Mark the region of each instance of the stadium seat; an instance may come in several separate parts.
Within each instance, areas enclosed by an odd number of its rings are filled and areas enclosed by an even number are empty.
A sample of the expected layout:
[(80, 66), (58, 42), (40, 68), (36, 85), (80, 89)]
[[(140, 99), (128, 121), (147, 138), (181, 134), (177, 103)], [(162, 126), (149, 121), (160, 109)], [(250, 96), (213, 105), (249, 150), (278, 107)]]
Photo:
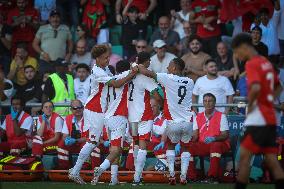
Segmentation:
[(120, 25), (115, 25), (114, 27), (110, 28), (110, 43), (113, 45), (120, 45), (121, 43), (120, 38), (121, 40), (122, 29)]

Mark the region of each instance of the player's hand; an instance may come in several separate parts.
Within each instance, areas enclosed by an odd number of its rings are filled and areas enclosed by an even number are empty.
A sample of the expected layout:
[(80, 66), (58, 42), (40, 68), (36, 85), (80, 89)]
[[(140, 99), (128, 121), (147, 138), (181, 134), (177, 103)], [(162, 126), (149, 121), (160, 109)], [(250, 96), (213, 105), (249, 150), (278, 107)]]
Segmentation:
[(161, 142), (157, 145), (154, 147), (154, 151), (157, 151), (164, 148), (165, 144), (165, 142), (161, 141), (163, 142)]
[(68, 146), (72, 145), (76, 143), (76, 139), (72, 138), (69, 136), (65, 138), (65, 142), (64, 140), (66, 146)]
[(122, 16), (119, 14), (117, 14), (116, 17), (116, 22), (119, 24), (121, 24), (123, 20)]
[(108, 148), (110, 146), (110, 142), (107, 140), (108, 141), (104, 141), (103, 144), (105, 148)]
[(13, 109), (15, 108), (11, 107), (10, 110), (11, 115), (12, 119), (13, 120), (17, 119), (18, 115), (18, 112)]
[(175, 154), (178, 155), (180, 154), (181, 146), (179, 142), (175, 147)]
[(204, 142), (207, 144), (214, 142), (216, 140), (215, 137), (206, 137)]

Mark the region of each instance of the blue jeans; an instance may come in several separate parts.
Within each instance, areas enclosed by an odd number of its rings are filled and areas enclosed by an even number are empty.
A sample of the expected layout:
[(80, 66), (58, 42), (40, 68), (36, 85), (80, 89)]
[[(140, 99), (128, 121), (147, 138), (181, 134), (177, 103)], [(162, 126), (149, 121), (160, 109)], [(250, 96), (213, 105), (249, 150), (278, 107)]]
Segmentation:
[(280, 56), (283, 57), (284, 57), (284, 40), (279, 39), (280, 52)]
[(71, 23), (69, 24), (75, 28), (77, 28), (77, 27), (79, 23), (79, 1), (77, 0), (57, 0), (56, 3), (57, 10), (60, 12), (61, 16), (61, 20), (64, 24), (68, 24), (69, 19)]

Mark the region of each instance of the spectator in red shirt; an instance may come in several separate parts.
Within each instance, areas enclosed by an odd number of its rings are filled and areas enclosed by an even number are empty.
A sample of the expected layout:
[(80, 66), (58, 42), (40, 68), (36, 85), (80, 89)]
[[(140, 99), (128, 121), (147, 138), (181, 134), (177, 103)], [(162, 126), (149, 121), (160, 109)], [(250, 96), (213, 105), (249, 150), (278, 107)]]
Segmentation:
[(28, 51), (30, 55), (34, 56), (36, 54), (35, 53), (32, 47), (32, 42), (34, 38), (36, 29), (37, 29), (39, 22), (39, 14), (37, 10), (31, 7), (27, 7), (27, 1), (23, 0), (17, 0), (17, 3), (15, 8), (9, 11), (7, 20), (7, 24), (11, 26), (13, 30), (12, 35), (13, 36), (12, 41), (12, 51), (13, 55), (15, 53), (16, 45), (19, 42), (27, 42), (28, 44)]
[(216, 57), (217, 55), (216, 47), (218, 42), (221, 40), (221, 30), (220, 26), (217, 22), (219, 15), (220, 4), (219, 0), (195, 0), (192, 4), (193, 14), (191, 14), (190, 21), (193, 23), (197, 24), (197, 35), (201, 37), (202, 38), (205, 45), (204, 46), (204, 51), (209, 54), (213, 57)]

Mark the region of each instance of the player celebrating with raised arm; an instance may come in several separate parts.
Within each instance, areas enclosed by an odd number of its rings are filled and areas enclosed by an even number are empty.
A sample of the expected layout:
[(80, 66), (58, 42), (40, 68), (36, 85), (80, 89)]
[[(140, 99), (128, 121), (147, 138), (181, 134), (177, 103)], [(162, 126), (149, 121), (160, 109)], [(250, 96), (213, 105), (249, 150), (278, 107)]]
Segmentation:
[(107, 68), (109, 61), (110, 54), (107, 45), (95, 45), (92, 50), (92, 56), (96, 61), (96, 65), (93, 66), (91, 78), (91, 93), (87, 100), (85, 104), (84, 115), (84, 125), (85, 123), (84, 131), (89, 129), (89, 139), (86, 143), (82, 148), (80, 152), (76, 163), (74, 167), (69, 170), (69, 178), (77, 183), (81, 184), (85, 184), (79, 174), (82, 166), (85, 161), (89, 156), (93, 150), (99, 143), (104, 123), (104, 113), (106, 109), (107, 103), (107, 86), (118, 88), (122, 86), (129, 81), (136, 75), (137, 71), (132, 70), (127, 76), (123, 78), (118, 80), (114, 80), (107, 72)]
[[(128, 84), (124, 84), (123, 86), (119, 88), (109, 87), (108, 94), (109, 101), (108, 105), (108, 109), (105, 113), (105, 124), (110, 142), (110, 153), (99, 167), (95, 168), (94, 177), (91, 183), (95, 186), (98, 182), (100, 175), (105, 171), (111, 166), (111, 185), (115, 185), (118, 184), (118, 177), (117, 179), (118, 171), (118, 163), (121, 152), (123, 145), (126, 130), (128, 122), (127, 116), (128, 116), (127, 98), (128, 96)], [(116, 80), (126, 77), (129, 73), (130, 66), (129, 62), (125, 61), (119, 61), (116, 66), (116, 72), (121, 74), (112, 77)]]
[[(141, 74), (139, 74), (129, 83), (128, 102), (128, 118), (130, 123), (130, 127), (133, 138), (137, 145), (138, 137), (139, 139), (139, 150), (136, 148), (134, 148), (133, 156), (134, 156), (135, 171), (133, 185), (140, 185), (142, 172), (145, 165), (147, 152), (146, 149), (147, 142), (151, 141), (150, 140), (153, 122), (153, 112), (151, 107), (150, 98), (150, 93), (152, 93), (154, 98), (159, 102), (161, 102), (161, 98), (157, 92), (158, 86), (156, 82), (152, 79)], [(138, 64), (143, 64), (144, 67), (148, 68), (150, 64), (150, 54), (146, 52), (142, 52), (138, 54), (137, 61)]]
[(274, 97), (278, 96), (281, 90), (281, 87), (276, 73), (272, 65), (265, 57), (258, 55), (253, 46), (251, 37), (248, 34), (242, 33), (234, 37), (232, 44), (232, 47), (238, 59), (246, 62), (245, 68), (247, 76), (248, 99), (247, 116), (244, 123), (245, 127), (245, 131), (241, 141), (239, 170), (236, 184), (235, 185), (235, 189), (245, 189), (249, 178), (251, 157), (255, 154), (263, 154), (268, 167), (273, 175), (275, 180), (276, 189), (282, 189), (284, 185), (284, 173), (276, 157), (278, 150), (276, 143), (276, 116), (273, 102)]
[[(190, 154), (188, 151), (188, 145), (191, 138), (193, 129), (192, 124), (192, 118), (193, 114), (191, 111), (191, 102), (192, 94), (194, 83), (191, 79), (187, 77), (183, 77), (182, 72), (185, 66), (185, 64), (183, 60), (179, 58), (174, 58), (170, 63), (168, 67), (168, 73), (155, 73), (146, 69), (143, 66), (139, 65), (139, 72), (144, 75), (155, 79), (159, 83), (163, 86), (164, 90), (164, 109), (163, 109), (165, 118), (167, 121), (166, 135), (169, 139), (168, 149), (167, 149), (166, 153), (168, 164), (170, 174), (169, 183), (173, 185), (176, 183), (174, 168), (175, 156), (175, 144), (180, 142), (182, 147), (181, 162), (181, 167), (180, 184), (187, 184), (186, 176), (190, 158)], [(156, 148), (157, 149), (163, 148), (166, 141), (165, 142), (165, 138)]]

